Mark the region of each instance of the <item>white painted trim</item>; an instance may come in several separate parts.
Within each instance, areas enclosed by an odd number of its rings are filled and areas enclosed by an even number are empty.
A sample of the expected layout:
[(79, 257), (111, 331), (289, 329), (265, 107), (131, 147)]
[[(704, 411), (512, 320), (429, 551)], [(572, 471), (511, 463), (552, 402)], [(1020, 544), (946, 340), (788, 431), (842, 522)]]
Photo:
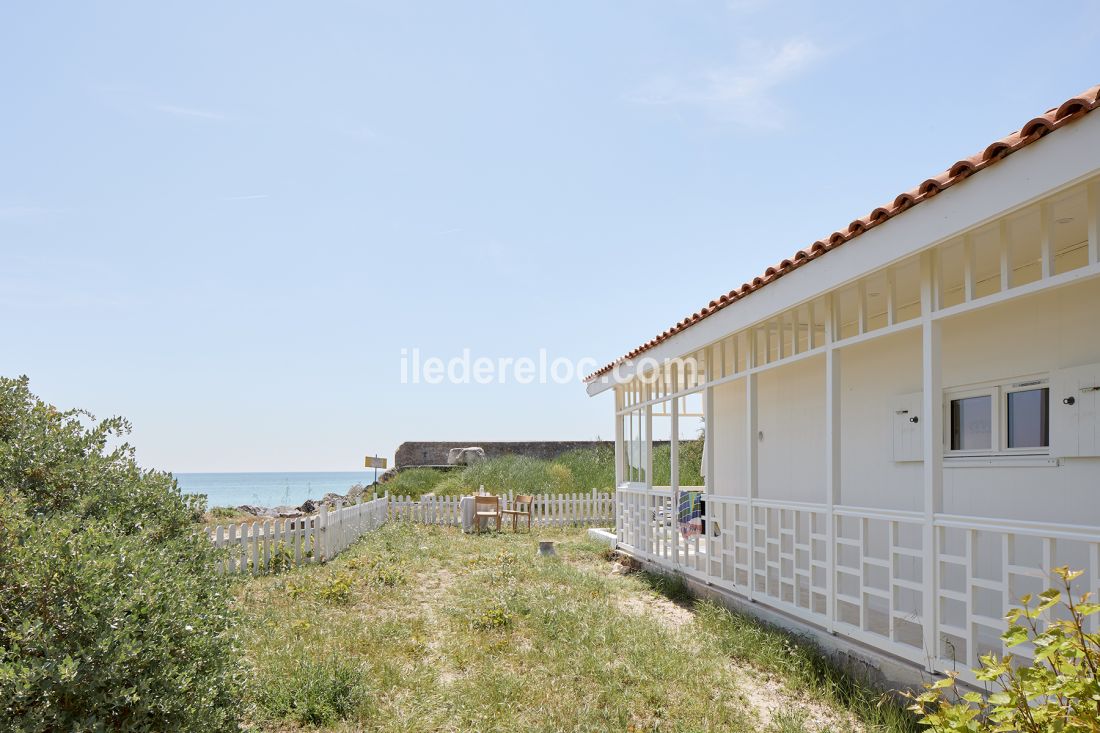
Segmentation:
[[(1046, 280), (1039, 280), (1004, 291), (999, 291), (969, 302), (965, 302), (933, 312), (930, 317), (935, 321), (941, 321), (1003, 303), (1010, 300), (1035, 294), (1100, 277), (1100, 263), (1089, 266), (1085, 266), (1053, 276)], [(811, 350), (804, 351), (783, 360), (760, 365), (704, 384), (618, 410), (617, 414), (673, 398), (702, 391), (707, 386), (715, 386), (742, 378), (747, 374), (761, 372), (784, 366), (825, 353), (825, 346), (818, 346)], [(890, 326), (886, 326), (861, 335), (852, 336), (836, 342), (833, 347), (841, 349), (871, 340), (922, 327), (922, 318), (913, 318)]]
[(937, 602), (935, 591), (939, 586), (934, 516), (942, 507), (943, 479), (943, 398), (941, 341), (942, 337), (942, 322), (933, 320), (934, 304), (933, 273), (931, 265), (931, 252), (925, 252), (921, 260), (922, 387), (923, 462), (922, 473), (923, 500), (922, 553), (922, 576), (924, 580), (924, 589), (922, 593), (922, 618), (923, 640), (927, 661), (927, 671), (933, 672), (933, 660), (939, 658), (939, 644)]
[[(827, 577), (826, 587), (827, 607), (827, 630), (835, 632), (836, 600), (836, 518), (834, 514), (835, 506), (841, 503), (841, 466), (842, 462), (841, 447), (842, 436), (841, 403), (842, 390), (841, 375), (841, 354), (834, 344), (835, 333), (832, 327), (832, 319), (826, 320), (825, 406), (825, 466), (827, 555), (826, 559)], [(833, 310), (833, 295), (826, 295), (827, 312)], [(863, 293), (861, 289), (861, 313), (863, 309)]]
[(754, 596), (755, 574), (754, 504), (758, 494), (758, 454), (759, 450), (758, 397), (757, 373), (751, 373), (745, 378), (746, 400), (745, 407), (746, 429), (746, 483), (748, 540), (747, 544), (748, 562), (747, 596), (751, 601)]

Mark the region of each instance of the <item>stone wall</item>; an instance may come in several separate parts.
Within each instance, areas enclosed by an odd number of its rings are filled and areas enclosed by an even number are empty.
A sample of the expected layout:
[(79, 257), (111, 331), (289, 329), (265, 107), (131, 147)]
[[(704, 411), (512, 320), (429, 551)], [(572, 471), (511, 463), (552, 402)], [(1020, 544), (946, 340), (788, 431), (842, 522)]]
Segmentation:
[(413, 466), (446, 465), (448, 451), (453, 448), (478, 447), (484, 449), (488, 459), (508, 455), (517, 455), (546, 460), (550, 460), (562, 454), (573, 450), (603, 447), (614, 450), (614, 441), (512, 441), (508, 442), (492, 441), (470, 441), (466, 442), (405, 442), (400, 445), (395, 456), (395, 466), (399, 468)]

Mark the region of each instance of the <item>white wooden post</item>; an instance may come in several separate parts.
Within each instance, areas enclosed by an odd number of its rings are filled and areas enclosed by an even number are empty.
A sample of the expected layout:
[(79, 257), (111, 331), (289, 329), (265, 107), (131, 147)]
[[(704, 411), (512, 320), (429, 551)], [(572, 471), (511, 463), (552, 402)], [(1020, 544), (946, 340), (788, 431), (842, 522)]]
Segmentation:
[(752, 601), (754, 597), (755, 573), (755, 557), (754, 546), (755, 526), (754, 503), (758, 488), (758, 445), (759, 441), (757, 372), (749, 372), (745, 379), (746, 396), (745, 405), (746, 431), (746, 486), (748, 521), (748, 565), (749, 569), (748, 586), (746, 590), (747, 597)]
[[(673, 398), (671, 408), (670, 464), (670, 482), (672, 518), (672, 562), (674, 566), (678, 566), (680, 562), (680, 537), (678, 525), (678, 507), (680, 483), (679, 436), (679, 420), (680, 398)], [(677, 369), (677, 365), (673, 363), (673, 370)]]
[(1092, 182), (1087, 189), (1087, 207), (1088, 265), (1095, 265), (1100, 263), (1100, 183)]
[[(1000, 263), (1000, 291), (1006, 291), (1012, 287), (1012, 267), (1009, 234), (1007, 224), (1003, 217), (998, 224), (998, 235)], [(935, 303), (938, 301), (933, 301), (933, 311), (935, 308)]]
[[(825, 381), (826, 390), (825, 459), (825, 479), (827, 538), (826, 558), (827, 574), (827, 628), (830, 633), (835, 633), (835, 593), (836, 579), (835, 556), (836, 525), (835, 506), (841, 502), (841, 442), (842, 436), (841, 413), (841, 353), (835, 346), (836, 335), (831, 326), (833, 320), (826, 320), (826, 348)], [(827, 307), (832, 310), (833, 300), (830, 294), (826, 299)]]
[(281, 531), (284, 520), (277, 517), (273, 520), (272, 529), (272, 544), (274, 552), (280, 556), (280, 562), (282, 561), (280, 544), (282, 543), (282, 531)]
[(259, 524), (256, 520), (251, 523), (251, 538), (252, 574), (257, 576), (260, 572), (260, 543)]
[(1044, 202), (1039, 206), (1040, 220), (1040, 252), (1041, 278), (1045, 280), (1053, 275), (1055, 271), (1055, 264), (1054, 227), (1052, 207), (1050, 203)]
[(866, 285), (865, 280), (862, 279), (857, 283), (858, 313), (857, 321), (858, 325), (858, 332), (861, 336), (869, 331), (869, 317)]
[[(709, 384), (704, 389), (703, 398), (705, 439), (704, 444), (705, 451), (703, 459), (706, 467), (706, 476), (704, 482), (704, 496), (708, 499), (717, 493), (714, 471), (717, 433), (715, 429), (716, 425), (716, 412), (714, 402), (714, 388)], [(712, 565), (716, 543), (710, 530), (713, 526), (715, 502), (707, 500), (704, 505), (703, 523), (706, 528), (702, 538), (706, 553), (705, 563), (703, 569), (706, 575), (711, 575)], [(706, 367), (706, 378), (710, 383), (715, 373), (712, 354), (708, 351), (708, 361)], [(783, 319), (779, 318), (779, 336), (781, 349), (784, 341), (783, 334)]]
[(262, 567), (265, 573), (271, 571), (271, 528), (269, 519), (263, 519), (261, 525), (263, 536), (263, 554)]
[(976, 272), (974, 248), (972, 237), (969, 233), (964, 236), (963, 249), (963, 274), (964, 302), (968, 303), (974, 299), (975, 295)]
[(893, 326), (896, 321), (897, 304), (896, 303), (896, 278), (893, 268), (887, 268), (885, 272), (886, 283), (885, 288), (886, 326)]
[(653, 464), (652, 405), (647, 405), (644, 409), (645, 431), (645, 442), (643, 446), (644, 453), (644, 464), (646, 468), (645, 483), (645, 528), (643, 545), (645, 553), (652, 553), (654, 549), (655, 529), (655, 520), (653, 516), (652, 488), (653, 484), (652, 470)]
[(233, 574), (238, 573), (238, 568), (237, 559), (235, 555), (237, 547), (237, 537), (236, 539), (237, 527), (235, 524), (230, 524), (228, 528), (227, 546), (228, 552), (227, 551), (228, 573)]
[(623, 466), (625, 459), (623, 416), (620, 412), (623, 408), (623, 391), (620, 385), (614, 388), (615, 410), (615, 483), (616, 487), (623, 483)]
[[(219, 549), (223, 548), (224, 544), (223, 545), (224, 540), (223, 527), (219, 524), (215, 530), (215, 547)], [(219, 561), (218, 567), (220, 572), (225, 575), (228, 571), (227, 562), (224, 559)]]
[(942, 505), (943, 457), (943, 401), (941, 335), (941, 323), (933, 318), (931, 255), (926, 251), (921, 257), (922, 368), (922, 411), (920, 416), (924, 424), (922, 429), (923, 447), (923, 513), (922, 552), (923, 558), (922, 625), (927, 671), (933, 672), (933, 660), (938, 657), (938, 640), (936, 602), (938, 583), (938, 564), (934, 520)]

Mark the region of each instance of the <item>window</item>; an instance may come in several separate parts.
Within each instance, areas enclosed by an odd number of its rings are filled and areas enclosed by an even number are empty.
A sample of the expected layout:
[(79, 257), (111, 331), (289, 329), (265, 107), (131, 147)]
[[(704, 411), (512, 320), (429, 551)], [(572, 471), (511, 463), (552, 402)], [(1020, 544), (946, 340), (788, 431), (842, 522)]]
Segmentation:
[(947, 391), (945, 395), (945, 447), (949, 456), (979, 456), (1047, 453), (1049, 449), (1049, 406), (1050, 394), (1046, 379), (1037, 378), (989, 385), (979, 388)]
[(951, 451), (990, 450), (992, 446), (992, 395), (978, 395), (951, 400)]
[(1007, 449), (1038, 448), (1049, 448), (1049, 387), (1023, 389), (1006, 393), (1007, 418)]

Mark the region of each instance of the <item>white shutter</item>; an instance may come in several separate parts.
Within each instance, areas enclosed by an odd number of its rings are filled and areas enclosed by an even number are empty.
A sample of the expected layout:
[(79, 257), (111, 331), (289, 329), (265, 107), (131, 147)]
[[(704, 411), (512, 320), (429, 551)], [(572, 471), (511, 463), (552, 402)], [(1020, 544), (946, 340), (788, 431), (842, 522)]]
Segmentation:
[(1051, 375), (1050, 438), (1052, 457), (1096, 457), (1100, 454), (1100, 363), (1056, 371)]
[(893, 461), (898, 462), (915, 462), (923, 460), (923, 446), (921, 418), (921, 392), (897, 396), (894, 400), (892, 416), (893, 420)]

